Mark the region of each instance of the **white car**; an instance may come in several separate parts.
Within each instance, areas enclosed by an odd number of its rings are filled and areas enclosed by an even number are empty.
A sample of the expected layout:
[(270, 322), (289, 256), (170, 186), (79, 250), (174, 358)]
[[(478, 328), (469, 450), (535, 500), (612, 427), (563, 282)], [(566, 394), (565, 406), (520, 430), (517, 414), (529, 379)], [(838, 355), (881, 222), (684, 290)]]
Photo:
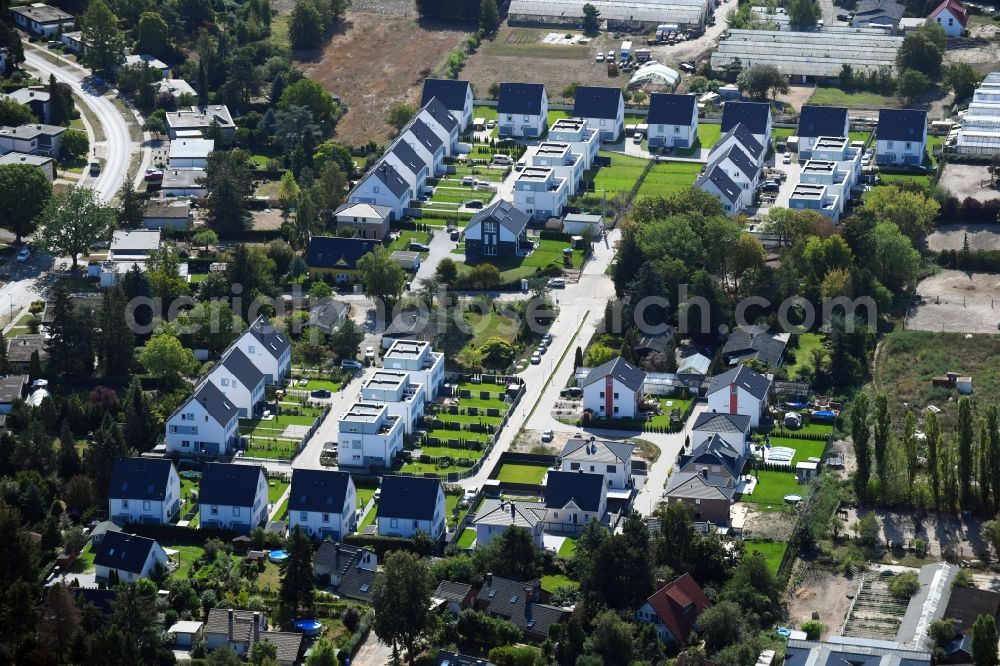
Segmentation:
[(603, 52), (598, 51), (596, 55), (595, 60), (597, 62), (603, 62), (605, 57)]
[(788, 151), (786, 151), (783, 156), (783, 164), (790, 164), (791, 162), (791, 153)]
[(29, 259), (30, 255), (30, 249), (26, 247), (21, 249), (16, 256), (16, 261), (21, 263), (25, 262)]
[(548, 283), (551, 288), (565, 288), (566, 284), (565, 280), (561, 278), (551, 278)]
[(374, 360), (375, 356), (374, 348), (371, 346), (367, 346), (365, 349), (365, 358), (369, 360)]

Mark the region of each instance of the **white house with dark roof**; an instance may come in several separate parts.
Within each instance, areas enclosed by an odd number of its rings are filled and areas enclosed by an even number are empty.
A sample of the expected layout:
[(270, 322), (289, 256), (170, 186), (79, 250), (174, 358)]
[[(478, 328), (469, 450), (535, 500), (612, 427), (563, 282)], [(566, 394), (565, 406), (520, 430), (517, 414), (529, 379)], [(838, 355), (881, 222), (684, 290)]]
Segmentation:
[(592, 437), (588, 439), (578, 438), (569, 438), (558, 459), (559, 468), (565, 472), (583, 472), (603, 475), (609, 488), (613, 490), (626, 490), (632, 486), (631, 463), (634, 446), (627, 441), (615, 441), (601, 440)]
[(421, 105), (425, 105), (433, 98), (437, 98), (459, 122), (462, 132), (471, 125), (473, 118), (473, 93), (471, 85), (468, 81), (462, 80), (439, 79), (429, 78), (424, 81), (422, 94)]
[(713, 147), (711, 151), (723, 151), (734, 145), (739, 147), (759, 166), (763, 166), (768, 146), (757, 140), (746, 126), (739, 123), (723, 134)]
[(707, 411), (743, 415), (750, 417), (750, 428), (759, 427), (761, 418), (766, 413), (771, 382), (767, 377), (759, 374), (744, 365), (739, 365), (727, 371), (711, 378), (706, 394), (708, 405)]
[(207, 375), (207, 380), (216, 386), (236, 406), (241, 418), (251, 418), (258, 413), (263, 404), (265, 395), (265, 374), (237, 347), (231, 347), (222, 356), (220, 360)]
[(239, 410), (231, 400), (225, 396), (220, 389), (210, 382), (202, 381), (194, 390), (191, 396), (176, 409), (166, 422), (165, 442), (167, 453), (186, 455), (224, 456), (233, 453), (239, 438)]
[(487, 546), (494, 537), (511, 527), (527, 530), (538, 547), (543, 547), (543, 541), (545, 518), (545, 503), (504, 499), (485, 498), (476, 512), (472, 523), (476, 533), (475, 548)]
[(927, 132), (927, 114), (926, 110), (904, 109), (880, 109), (876, 133), (876, 162), (880, 165), (921, 166), (926, 152)]
[(609, 419), (622, 418), (632, 419), (638, 417), (646, 375), (644, 371), (634, 366), (620, 356), (590, 370), (580, 384), (583, 391), (582, 405), (585, 411), (589, 411), (596, 418), (605, 418)]
[(650, 148), (692, 148), (697, 140), (698, 117), (697, 98), (692, 94), (653, 93), (650, 97), (650, 105), (646, 120), (648, 144)]
[(383, 206), (390, 210), (390, 221), (401, 219), (410, 201), (414, 198), (415, 193), (406, 180), (400, 174), (398, 170), (386, 161), (382, 160), (375, 165), (351, 191), (348, 195), (348, 203), (365, 203)]
[(709, 155), (706, 170), (721, 169), (740, 189), (739, 206), (746, 208), (753, 204), (753, 195), (759, 183), (762, 170), (742, 148), (736, 145), (731, 145), (727, 148), (713, 149)]
[(545, 507), (545, 532), (577, 534), (590, 520), (595, 520), (603, 524), (607, 510), (607, 484), (603, 475), (583, 472), (548, 471), (543, 492)]
[(263, 467), (256, 465), (210, 463), (204, 469), (199, 488), (199, 507), (201, 526), (210, 529), (228, 529), (247, 535), (252, 529), (261, 525), (267, 520), (269, 504), (268, 499), (268, 486)]
[(413, 193), (418, 197), (423, 191), (425, 183), (429, 175), (434, 175), (429, 172), (427, 162), (406, 141), (396, 140), (386, 152), (382, 159), (393, 167), (407, 183)]
[(718, 525), (729, 525), (730, 510), (736, 496), (737, 488), (746, 457), (733, 447), (716, 432), (703, 439), (691, 439), (692, 449), (690, 453), (681, 454), (667, 484), (664, 494), (668, 503), (684, 503), (691, 507), (695, 520), (712, 522)]
[(381, 482), (377, 518), (379, 535), (412, 538), (418, 531), (427, 534), (434, 540), (440, 539), (445, 531), (445, 499), (441, 481), (435, 478), (413, 477), (384, 475)]
[(520, 257), (528, 254), (530, 247), (526, 234), (527, 226), (531, 219), (529, 215), (502, 198), (473, 214), (463, 232), (465, 240), (465, 256), (467, 262), (489, 261), (498, 258)]
[(695, 183), (695, 187), (715, 195), (720, 199), (726, 212), (731, 215), (735, 215), (744, 209), (745, 205), (743, 201), (744, 196), (742, 188), (730, 178), (721, 167), (715, 166), (705, 172)]
[(418, 112), (415, 119), (419, 119), (438, 135), (445, 146), (445, 156), (451, 156), (456, 153), (458, 146), (458, 137), (460, 129), (459, 122), (438, 99), (432, 98), (424, 104)]
[(65, 30), (71, 30), (75, 23), (74, 17), (61, 9), (42, 3), (34, 3), (12, 7), (8, 10), (15, 25), (42, 37), (50, 38)]
[(751, 102), (741, 102), (731, 101), (724, 104), (721, 125), (721, 133), (726, 133), (738, 124), (743, 124), (750, 132), (758, 142), (765, 146), (769, 145), (771, 141), (772, 125), (772, 117), (769, 103)]
[(339, 596), (371, 603), (374, 584), (377, 571), (378, 558), (374, 550), (326, 540), (317, 549), (314, 556), (314, 569), (317, 577), (328, 579), (330, 585)]
[(691, 428), (690, 441), (694, 443), (698, 443), (717, 435), (742, 456), (747, 456), (751, 429), (751, 419), (749, 415), (720, 412), (705, 411), (698, 414)]
[(497, 110), (498, 114), (498, 134), (502, 137), (538, 137), (545, 133), (548, 123), (548, 98), (543, 84), (530, 83), (501, 83), (500, 87)]
[(386, 404), (371, 402), (355, 402), (341, 416), (338, 422), (338, 439), (337, 443), (338, 461), (341, 468), (368, 470), (377, 469), (388, 469), (393, 466), (396, 457), (403, 449), (404, 424), (400, 418), (390, 414)]
[(311, 537), (340, 541), (355, 531), (357, 524), (357, 495), (355, 486), (350, 473), (323, 469), (293, 469), (288, 504), (289, 528), (299, 527)]
[(389, 415), (398, 417), (402, 421), (405, 434), (412, 434), (418, 420), (423, 417), (426, 395), (424, 388), (421, 384), (411, 381), (409, 371), (389, 370), (383, 368), (377, 370), (361, 387), (360, 400), (367, 402), (381, 403), (386, 406)]
[(444, 355), (440, 352), (434, 352), (429, 342), (418, 340), (409, 340), (395, 339), (381, 358), (385, 369), (407, 371), (410, 375), (410, 381), (423, 385), (427, 400), (433, 401), (444, 382)]
[(756, 360), (768, 366), (778, 367), (782, 364), (784, 352), (790, 337), (789, 333), (785, 332), (779, 333), (772, 332), (767, 325), (756, 325), (754, 326), (738, 327), (730, 333), (723, 348), (722, 353), (730, 365), (734, 365), (751, 360)]
[(142, 578), (149, 578), (158, 565), (166, 566), (168, 559), (166, 553), (156, 540), (120, 532), (107, 532), (96, 549), (94, 559), (95, 577), (98, 581), (107, 582), (112, 571), (116, 572), (120, 582), (133, 582)]
[(574, 96), (574, 103), (573, 116), (584, 119), (590, 127), (598, 130), (602, 141), (616, 141), (622, 134), (624, 126), (624, 98), (620, 88), (612, 87), (578, 86)]
[(812, 154), (812, 149), (817, 140), (821, 137), (849, 137), (849, 121), (847, 108), (806, 105), (801, 110), (797, 132), (799, 138), (798, 149), (800, 161), (809, 159)]
[(284, 334), (278, 331), (262, 314), (248, 328), (232, 345), (242, 351), (257, 367), (264, 375), (266, 384), (276, 384), (281, 382), (290, 375), (291, 359), (291, 344)]
[(180, 511), (181, 492), (180, 479), (171, 459), (157, 458), (120, 458), (114, 465), (109, 488), (109, 517), (118, 524), (139, 523), (169, 524)]
[(417, 116), (404, 128), (400, 135), (400, 140), (405, 141), (427, 164), (431, 165), (430, 172), (436, 176), (445, 172), (444, 159), (446, 155), (446, 144), (432, 129)]

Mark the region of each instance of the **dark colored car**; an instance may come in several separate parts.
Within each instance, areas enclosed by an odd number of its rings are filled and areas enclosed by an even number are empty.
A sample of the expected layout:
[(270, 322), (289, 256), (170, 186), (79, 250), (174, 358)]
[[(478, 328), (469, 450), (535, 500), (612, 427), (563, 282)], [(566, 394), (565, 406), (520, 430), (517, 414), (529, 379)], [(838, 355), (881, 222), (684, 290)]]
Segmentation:
[(314, 398), (329, 398), (333, 395), (331, 391), (326, 389), (319, 389), (311, 391), (310, 396)]
[(482, 209), (484, 206), (483, 202), (479, 200), (473, 200), (465, 202), (465, 207), (475, 209)]

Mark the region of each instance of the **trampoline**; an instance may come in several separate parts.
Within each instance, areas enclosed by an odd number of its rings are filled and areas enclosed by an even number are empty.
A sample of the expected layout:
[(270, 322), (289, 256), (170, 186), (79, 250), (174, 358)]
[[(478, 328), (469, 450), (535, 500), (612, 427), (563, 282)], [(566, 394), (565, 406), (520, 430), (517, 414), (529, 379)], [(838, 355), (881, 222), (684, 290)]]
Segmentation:
[(794, 449), (788, 447), (776, 446), (770, 448), (767, 458), (768, 462), (788, 462), (790, 463), (796, 452)]

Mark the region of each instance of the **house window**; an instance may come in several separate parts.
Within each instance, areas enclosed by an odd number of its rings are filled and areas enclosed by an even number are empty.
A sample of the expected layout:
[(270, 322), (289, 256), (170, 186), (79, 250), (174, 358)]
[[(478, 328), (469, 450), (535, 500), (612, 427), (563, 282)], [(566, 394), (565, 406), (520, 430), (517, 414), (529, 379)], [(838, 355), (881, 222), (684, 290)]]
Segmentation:
[(558, 512), (554, 512), (553, 517), (554, 515), (554, 519), (558, 519), (559, 517), (559, 516)]
[(219, 509), (217, 505), (213, 505), (211, 508), (211, 515), (218, 515), (219, 511)]
[(239, 507), (233, 507), (232, 513), (234, 517), (237, 517), (241, 515), (241, 508)]
[(254, 345), (250, 345), (249, 344), (248, 349), (249, 354), (255, 354), (255, 347)]
[(188, 440), (182, 440), (181, 444), (183, 448), (187, 448), (190, 447), (190, 441)]
[(308, 520), (308, 513), (304, 511), (300, 512), (300, 521), (303, 522), (307, 522)]
[(497, 246), (494, 244), (488, 244), (484, 246), (484, 255), (491, 256), (497, 256)]
[(886, 146), (888, 149), (892, 149), (893, 147), (893, 143), (892, 141), (888, 141), (886, 142)]
[(376, 194), (380, 194), (380, 190), (378, 186), (374, 186), (373, 188), (373, 192)]
[(151, 502), (148, 500), (144, 500), (143, 503), (143, 510), (148, 512), (151, 508)]
[(330, 514), (328, 513), (323, 513), (322, 516), (322, 522), (327, 523), (331, 522), (330, 521)]
[(614, 399), (618, 399), (619, 397), (619, 393), (615, 391), (613, 395)]
[(417, 520), (413, 520), (412, 523), (412, 527), (414, 530), (418, 529), (419, 525), (419, 523)]
[(390, 520), (390, 527), (395, 528), (398, 526), (398, 520), (394, 518)]
[(126, 509), (129, 507), (129, 500), (127, 499), (122, 499), (122, 507)]
[(602, 390), (599, 395), (600, 398), (604, 398), (605, 396), (605, 394)]
[(614, 408), (614, 413), (619, 413), (619, 408), (620, 407), (616, 406)]
[(570, 465), (570, 469), (575, 471), (580, 469), (580, 463), (576, 462), (571, 462)]
[(227, 387), (229, 386), (229, 382), (228, 378), (222, 378), (220, 383), (222, 387)]
[(487, 232), (497, 232), (497, 223), (494, 221), (485, 221), (484, 224), (484, 230)]
[(614, 465), (608, 465), (607, 468), (607, 473), (616, 473), (616, 466)]
[(680, 130), (680, 127), (678, 126), (674, 126), (674, 134), (679, 134)]
[(910, 142), (906, 142), (905, 144), (905, 148), (906, 150), (910, 150), (912, 146), (912, 143)]

